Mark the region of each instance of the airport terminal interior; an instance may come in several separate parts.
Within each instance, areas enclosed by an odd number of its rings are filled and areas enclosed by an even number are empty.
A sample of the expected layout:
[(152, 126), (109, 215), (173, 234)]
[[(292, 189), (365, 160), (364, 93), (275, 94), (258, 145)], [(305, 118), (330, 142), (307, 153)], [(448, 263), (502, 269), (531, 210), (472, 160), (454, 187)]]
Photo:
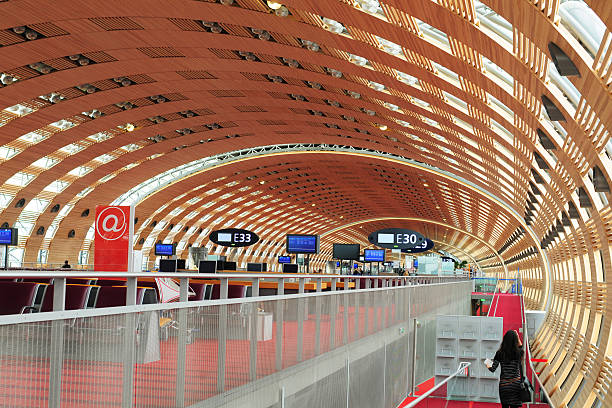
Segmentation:
[(0, 407), (355, 407), (498, 407), (499, 374), (485, 370), (507, 330), (516, 330), (524, 343), (524, 374), (531, 384), (531, 407), (588, 408), (612, 407), (612, 205), (612, 0), (0, 0), (0, 331)]

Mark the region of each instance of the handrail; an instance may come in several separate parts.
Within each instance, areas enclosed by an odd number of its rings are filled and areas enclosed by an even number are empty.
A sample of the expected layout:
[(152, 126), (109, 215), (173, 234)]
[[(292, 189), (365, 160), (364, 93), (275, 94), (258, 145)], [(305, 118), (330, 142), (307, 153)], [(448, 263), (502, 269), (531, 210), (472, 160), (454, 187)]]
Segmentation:
[[(517, 272), (517, 276), (520, 283), (521, 290), (519, 294), (521, 309), (521, 315), (523, 330), (523, 342), (524, 346), (525, 357), (531, 356), (531, 352), (528, 335), (524, 303), (523, 287), (522, 282), (522, 276), (518, 270)], [(534, 377), (540, 386), (540, 389), (543, 391), (548, 403), (551, 408), (555, 408), (555, 406), (552, 402), (550, 397), (546, 389), (540, 380), (536, 372), (532, 362), (530, 358), (523, 359), (528, 363), (532, 371)]]
[(412, 408), (416, 406), (420, 402), (426, 398), (443, 385), (451, 379), (457, 376), (461, 372), (472, 364), (469, 362), (461, 362), (456, 372), (451, 375), (447, 378), (429, 390), (407, 405), (406, 404), (405, 408)]
[(377, 279), (386, 280), (399, 280), (412, 281), (424, 279), (434, 281), (459, 281), (468, 280), (469, 278), (462, 276), (439, 276), (435, 275), (403, 276), (395, 275), (391, 276), (383, 275), (347, 275), (325, 274), (309, 274), (267, 273), (262, 274), (254, 273), (228, 273), (202, 274), (195, 272), (172, 272), (174, 273), (152, 271), (150, 272), (110, 272), (100, 271), (62, 270), (36, 271), (14, 269), (16, 270), (0, 270), (0, 278), (120, 278), (143, 278), (158, 277), (179, 279), (187, 278), (213, 280), (226, 279), (240, 279), (244, 280), (257, 279), (360, 279), (373, 280)]
[[(495, 304), (495, 307), (494, 311), (490, 306), (487, 313), (487, 317), (495, 316), (496, 311), (498, 303), (499, 303), (499, 299), (498, 299)], [(494, 300), (495, 302), (495, 296), (498, 292), (499, 282), (499, 278), (495, 278), (497, 279), (495, 289), (492, 295), (491, 303), (493, 303)], [(491, 311), (493, 310), (493, 314), (491, 316)]]

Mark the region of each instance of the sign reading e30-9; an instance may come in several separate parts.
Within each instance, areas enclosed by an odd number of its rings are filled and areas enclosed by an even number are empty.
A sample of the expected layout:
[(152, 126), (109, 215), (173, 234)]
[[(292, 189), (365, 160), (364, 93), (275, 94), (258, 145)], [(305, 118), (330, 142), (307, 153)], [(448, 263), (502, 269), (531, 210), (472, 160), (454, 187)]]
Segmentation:
[(214, 243), (218, 245), (232, 247), (244, 247), (252, 245), (259, 241), (258, 235), (253, 232), (244, 229), (229, 228), (213, 231), (208, 238)]
[(388, 228), (373, 232), (368, 237), (369, 242), (380, 247), (394, 249), (405, 249), (412, 248), (423, 243), (426, 238), (418, 232), (410, 230), (398, 228)]

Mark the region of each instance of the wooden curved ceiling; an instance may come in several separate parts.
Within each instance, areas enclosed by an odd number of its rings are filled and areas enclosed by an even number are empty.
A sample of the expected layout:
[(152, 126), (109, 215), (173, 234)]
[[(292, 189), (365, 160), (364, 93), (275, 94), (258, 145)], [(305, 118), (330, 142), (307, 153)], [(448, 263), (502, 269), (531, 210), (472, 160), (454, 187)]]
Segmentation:
[[(89, 233), (95, 205), (112, 202), (146, 182), (164, 184), (137, 199), (138, 247), (148, 253), (156, 239), (177, 242), (184, 252), (189, 245), (206, 245), (206, 231), (232, 222), (267, 232), (264, 244), (238, 254), (241, 261), (269, 259), (282, 251), (282, 236), (289, 231), (328, 233), (325, 240), (364, 239), (360, 230), (400, 223), (439, 237), (444, 245), (467, 251), (491, 274), (504, 270), (489, 249), (464, 240), (456, 231), (468, 232), (491, 244), (509, 269), (523, 271), (527, 308), (548, 307), (549, 317), (535, 344), (540, 355), (551, 362), (540, 368), (556, 405), (595, 406), (604, 399), (610, 385), (610, 307), (606, 277), (612, 273), (610, 250), (612, 223), (609, 188), (612, 172), (610, 130), (612, 124), (611, 75), (612, 3), (604, 1), (562, 2), (555, 0), (437, 0), (399, 0), (287, 1), (277, 14), (262, 0), (195, 1), (146, 0), (91, 2), (82, 0), (30, 1), (0, 0), (0, 222), (20, 227), (20, 245), (10, 253), (15, 263), (54, 263), (92, 249)], [(598, 44), (587, 46), (565, 20), (568, 7), (579, 3), (590, 9), (604, 36)], [(214, 165), (189, 175), (178, 169), (190, 162), (229, 152), (285, 144), (281, 152)], [(560, 78), (551, 66), (550, 42), (561, 48), (581, 75)], [(378, 156), (378, 152), (434, 166), (434, 172)], [(367, 154), (331, 153), (327, 146), (367, 149)], [(289, 145), (312, 144), (307, 154)], [(430, 223), (416, 223), (405, 218), (421, 218)], [(153, 177), (168, 173), (163, 183)], [(326, 251), (316, 262), (326, 261)]]

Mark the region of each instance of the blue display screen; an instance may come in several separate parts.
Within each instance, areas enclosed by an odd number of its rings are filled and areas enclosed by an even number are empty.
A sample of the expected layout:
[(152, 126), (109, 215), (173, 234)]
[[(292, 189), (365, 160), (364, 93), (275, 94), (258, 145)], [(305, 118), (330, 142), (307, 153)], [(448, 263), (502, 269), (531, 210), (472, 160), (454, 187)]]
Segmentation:
[(12, 229), (8, 228), (4, 228), (0, 229), (0, 244), (3, 245), (10, 245), (12, 242)]
[(156, 244), (155, 247), (155, 255), (162, 256), (170, 256), (174, 254), (174, 245), (172, 244)]
[(365, 249), (364, 252), (364, 262), (384, 262), (385, 260), (385, 250), (381, 249)]
[(291, 257), (289, 256), (278, 256), (278, 263), (282, 263), (280, 264), (287, 263), (291, 263)]
[(356, 263), (353, 264), (353, 269), (357, 269), (358, 268), (358, 264)]
[(318, 252), (318, 237), (315, 235), (287, 235), (287, 252), (292, 253), (310, 253), (314, 254)]

